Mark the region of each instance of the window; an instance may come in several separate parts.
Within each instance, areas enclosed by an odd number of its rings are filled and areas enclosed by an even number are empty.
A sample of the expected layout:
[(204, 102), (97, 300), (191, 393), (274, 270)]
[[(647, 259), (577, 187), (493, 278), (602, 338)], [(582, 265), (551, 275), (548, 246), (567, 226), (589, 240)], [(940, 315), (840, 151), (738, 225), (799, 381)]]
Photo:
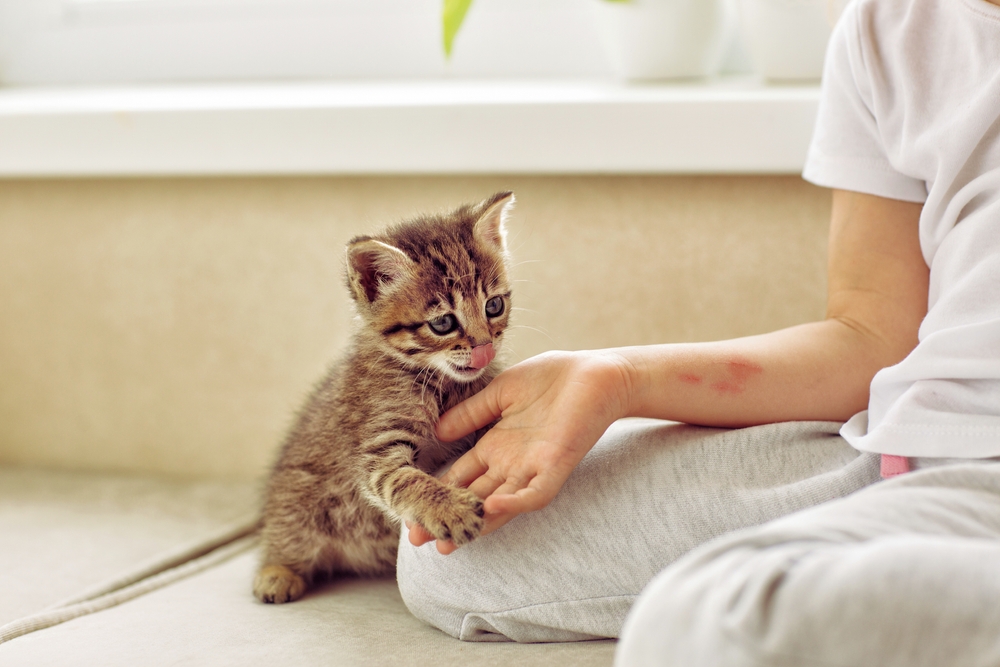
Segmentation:
[(0, 0), (0, 80), (7, 84), (60, 84), (249, 79), (496, 77), (552, 77), (571, 78), (601, 76), (610, 71), (594, 30), (590, 4), (576, 0), (477, 0), (468, 14), (450, 62), (443, 55), (441, 32), (441, 0)]
[[(664, 85), (624, 85), (614, 79), (593, 15), (601, 0), (474, 0), (449, 62), (443, 54), (440, 0), (0, 0), (0, 83), (9, 85), (0, 91), (0, 175), (92, 175), (368, 173), (795, 173), (804, 160), (819, 95), (815, 84), (769, 87), (752, 75)], [(750, 72), (746, 49), (736, 40), (723, 67), (725, 72)], [(823, 7), (827, 0), (739, 0), (783, 7)]]

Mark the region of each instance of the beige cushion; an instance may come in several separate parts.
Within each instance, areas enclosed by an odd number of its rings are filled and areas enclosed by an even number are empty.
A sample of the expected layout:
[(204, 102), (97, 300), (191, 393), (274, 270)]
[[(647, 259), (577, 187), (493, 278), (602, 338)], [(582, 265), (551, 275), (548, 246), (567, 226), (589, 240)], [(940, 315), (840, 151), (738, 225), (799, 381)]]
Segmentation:
[(540, 667), (553, 665), (606, 666), (612, 663), (614, 641), (556, 644), (463, 643), (419, 622), (405, 609), (394, 580), (343, 579), (332, 583), (289, 605), (267, 605), (257, 602), (249, 589), (258, 558), (252, 547), (214, 566), (122, 604), (14, 639), (0, 646), (0, 663), (7, 667), (72, 664), (76, 667), (122, 667), (191, 664), (226, 666), (290, 664), (304, 666), (345, 667), (388, 666), (439, 667), (443, 665)]
[(77, 473), (10, 467), (0, 470), (0, 627), (48, 608), (94, 597), (127, 585), (197, 556), (213, 545), (223, 544), (252, 526), (257, 502), (254, 484), (244, 483), (170, 481), (146, 477)]

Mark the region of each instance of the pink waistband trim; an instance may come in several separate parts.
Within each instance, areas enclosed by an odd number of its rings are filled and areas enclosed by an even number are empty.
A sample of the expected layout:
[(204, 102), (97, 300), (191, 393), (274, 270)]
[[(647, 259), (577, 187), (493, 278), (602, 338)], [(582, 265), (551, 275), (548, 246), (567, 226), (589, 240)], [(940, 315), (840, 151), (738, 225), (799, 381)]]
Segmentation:
[(911, 470), (909, 458), (901, 456), (881, 454), (881, 466), (880, 473), (882, 478), (889, 478), (910, 472)]

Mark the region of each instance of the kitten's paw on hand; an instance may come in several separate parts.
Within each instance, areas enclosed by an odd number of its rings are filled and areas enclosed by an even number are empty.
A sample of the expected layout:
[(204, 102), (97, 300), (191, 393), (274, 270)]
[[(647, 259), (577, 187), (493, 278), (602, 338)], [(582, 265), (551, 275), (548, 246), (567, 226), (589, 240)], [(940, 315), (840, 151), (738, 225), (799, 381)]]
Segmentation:
[(253, 588), (255, 596), (263, 602), (268, 603), (282, 603), (294, 601), (302, 596), (306, 589), (306, 581), (290, 569), (282, 565), (269, 565), (262, 568), (255, 577)]
[(484, 510), (482, 500), (468, 489), (448, 487), (448, 499), (430, 506), (420, 517), (418, 522), (436, 539), (452, 542), (456, 546), (466, 545), (480, 535), (484, 525)]

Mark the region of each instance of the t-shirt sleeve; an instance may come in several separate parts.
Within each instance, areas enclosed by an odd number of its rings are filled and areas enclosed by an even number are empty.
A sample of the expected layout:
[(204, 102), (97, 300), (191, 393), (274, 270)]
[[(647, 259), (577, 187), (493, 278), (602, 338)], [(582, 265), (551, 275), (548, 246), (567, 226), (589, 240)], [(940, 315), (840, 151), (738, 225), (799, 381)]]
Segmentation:
[(871, 73), (866, 69), (857, 1), (848, 7), (833, 31), (827, 53), (818, 116), (803, 174), (804, 179), (820, 186), (854, 191), (913, 202), (923, 202), (927, 197), (926, 183), (903, 174), (894, 168), (886, 151), (875, 110)]

